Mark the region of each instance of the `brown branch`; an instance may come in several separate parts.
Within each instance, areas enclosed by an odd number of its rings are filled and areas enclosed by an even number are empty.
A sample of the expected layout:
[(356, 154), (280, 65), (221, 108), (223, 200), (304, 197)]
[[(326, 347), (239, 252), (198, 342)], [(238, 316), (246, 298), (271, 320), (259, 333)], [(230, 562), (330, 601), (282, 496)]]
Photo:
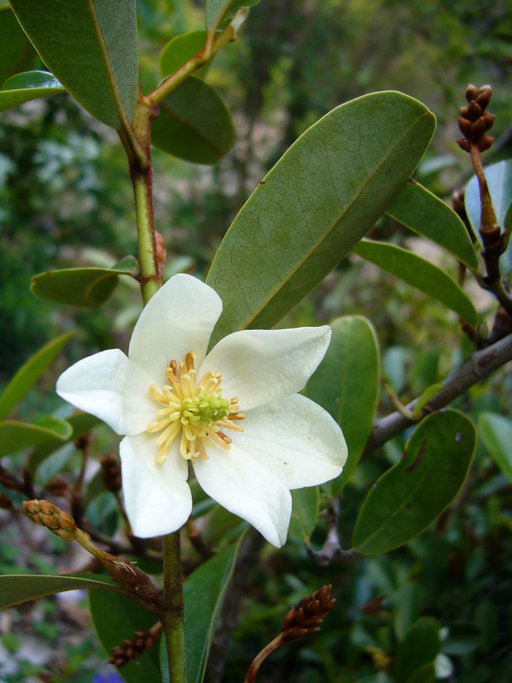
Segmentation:
[[(473, 386), (488, 377), (496, 370), (512, 360), (512, 334), (488, 347), (469, 356), (461, 367), (451, 373), (443, 383), (442, 388), (428, 403), (426, 407), (421, 414), (422, 418), (432, 411), (442, 409)], [(374, 451), (403, 430), (415, 423), (397, 411), (375, 422), (363, 455), (366, 455)], [(405, 407), (413, 412), (418, 399), (415, 399)]]

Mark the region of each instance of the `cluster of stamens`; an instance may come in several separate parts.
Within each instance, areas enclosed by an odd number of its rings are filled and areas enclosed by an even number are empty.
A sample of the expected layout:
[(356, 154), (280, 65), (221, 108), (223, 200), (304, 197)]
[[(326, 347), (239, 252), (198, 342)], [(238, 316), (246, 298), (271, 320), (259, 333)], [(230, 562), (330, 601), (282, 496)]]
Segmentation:
[(194, 362), (197, 357), (196, 353), (187, 353), (184, 361), (172, 360), (166, 370), (166, 374), (169, 384), (158, 389), (156, 385), (151, 385), (149, 389), (150, 394), (162, 407), (156, 414), (157, 420), (147, 425), (146, 430), (151, 433), (161, 432), (156, 441), (160, 447), (156, 457), (158, 464), (164, 463), (169, 450), (181, 431), (179, 451), (182, 457), (187, 460), (207, 459), (206, 445), (216, 445), (229, 449), (232, 440), (221, 430), (228, 429), (236, 431), (244, 430), (234, 422), (244, 419), (244, 414), (239, 411), (238, 398), (226, 399), (222, 397), (221, 376), (219, 372), (207, 371), (197, 385)]

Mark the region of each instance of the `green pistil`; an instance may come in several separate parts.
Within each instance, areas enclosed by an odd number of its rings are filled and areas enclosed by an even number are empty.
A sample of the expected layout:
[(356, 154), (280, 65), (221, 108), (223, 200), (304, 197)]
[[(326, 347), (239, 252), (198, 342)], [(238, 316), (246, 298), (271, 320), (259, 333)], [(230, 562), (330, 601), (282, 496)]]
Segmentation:
[(192, 398), (186, 398), (183, 402), (183, 409), (182, 413), (183, 417), (188, 418), (192, 424), (202, 423), (207, 425), (211, 425), (225, 418), (229, 411), (230, 402), (219, 394), (214, 394), (209, 396), (196, 396)]

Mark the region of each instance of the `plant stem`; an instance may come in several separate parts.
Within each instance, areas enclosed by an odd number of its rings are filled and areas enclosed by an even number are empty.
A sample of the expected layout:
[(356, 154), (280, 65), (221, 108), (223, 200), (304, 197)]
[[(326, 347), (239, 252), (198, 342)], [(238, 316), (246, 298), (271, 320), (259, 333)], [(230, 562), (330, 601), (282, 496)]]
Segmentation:
[(262, 663), (268, 655), (279, 648), (284, 642), (282, 633), (281, 633), (269, 643), (255, 658), (252, 662), (247, 673), (244, 683), (255, 683), (258, 671)]
[(163, 542), (164, 566), (164, 606), (161, 619), (163, 625), (168, 657), (169, 673), (169, 680), (173, 683), (186, 683), (185, 644), (183, 624), (184, 610), (183, 591), (181, 571), (180, 544), (179, 530), (164, 537)]
[(139, 253), (141, 287), (144, 304), (155, 294), (161, 284), (161, 268), (157, 257), (156, 238), (154, 223), (152, 191), (152, 173), (151, 169), (146, 173), (135, 172), (133, 176)]

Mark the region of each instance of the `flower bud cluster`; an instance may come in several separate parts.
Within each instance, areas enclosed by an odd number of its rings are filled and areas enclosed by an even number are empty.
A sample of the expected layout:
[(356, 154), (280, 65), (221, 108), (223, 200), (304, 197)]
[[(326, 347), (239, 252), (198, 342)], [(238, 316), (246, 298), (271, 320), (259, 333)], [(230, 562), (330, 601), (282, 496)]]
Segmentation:
[(70, 515), (46, 500), (32, 500), (23, 502), (23, 507), (28, 516), (35, 522), (49, 529), (55, 534), (68, 541), (74, 540), (77, 529), (75, 521)]
[(138, 659), (143, 653), (151, 648), (159, 638), (161, 629), (160, 624), (158, 626), (146, 631), (139, 630), (134, 632), (134, 637), (132, 640), (124, 639), (121, 646), (115, 646), (112, 650), (112, 654), (108, 661), (109, 663), (118, 668), (122, 667), (130, 661)]
[(103, 481), (107, 490), (117, 494), (120, 490), (122, 485), (121, 468), (118, 459), (114, 454), (110, 453), (101, 459), (102, 473)]
[(282, 636), (285, 641), (296, 639), (318, 630), (322, 622), (334, 605), (335, 600), (331, 595), (332, 585), (325, 585), (314, 593), (312, 597), (306, 596), (301, 600), (297, 608), (291, 607), (282, 624)]
[(464, 137), (457, 141), (460, 147), (465, 151), (469, 152), (471, 148), (471, 144), (475, 144), (481, 152), (487, 150), (495, 139), (485, 133), (492, 127), (495, 117), (494, 115), (486, 111), (488, 105), (492, 95), (492, 89), (490, 85), (484, 85), (479, 88), (475, 85), (469, 84), (466, 89), (465, 96), (468, 104), (460, 109), (459, 127)]

